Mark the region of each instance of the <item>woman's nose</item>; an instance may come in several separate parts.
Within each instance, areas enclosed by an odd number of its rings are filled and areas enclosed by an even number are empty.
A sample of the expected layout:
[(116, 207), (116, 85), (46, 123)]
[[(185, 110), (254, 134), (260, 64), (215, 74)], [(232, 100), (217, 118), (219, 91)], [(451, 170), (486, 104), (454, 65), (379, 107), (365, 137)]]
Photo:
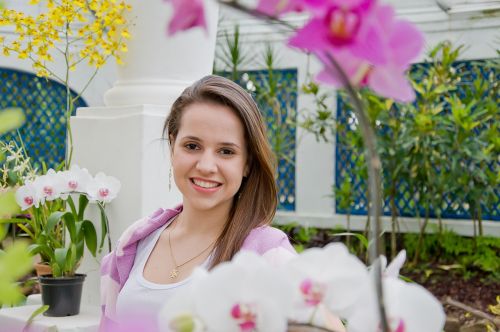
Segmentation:
[(206, 173), (213, 173), (217, 171), (217, 165), (215, 156), (210, 152), (209, 151), (205, 151), (205, 152), (201, 154), (196, 166), (196, 169), (201, 172)]

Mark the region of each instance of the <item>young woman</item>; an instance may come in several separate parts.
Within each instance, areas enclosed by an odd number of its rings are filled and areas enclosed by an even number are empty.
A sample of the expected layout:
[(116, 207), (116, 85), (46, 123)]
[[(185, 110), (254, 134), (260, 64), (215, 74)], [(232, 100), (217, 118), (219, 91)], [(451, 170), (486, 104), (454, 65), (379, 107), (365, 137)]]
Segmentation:
[(168, 210), (160, 210), (132, 225), (121, 237), (115, 250), (103, 259), (101, 285), (102, 310), (101, 331), (112, 330), (116, 323), (130, 318), (135, 315), (155, 321), (162, 304), (178, 289), (189, 282), (191, 273), (198, 265), (209, 269), (222, 262), (230, 260), (239, 250), (252, 250), (276, 263), (284, 262), (296, 254), (285, 233), (269, 226), (274, 216), (277, 205), (277, 192), (275, 179), (274, 158), (268, 142), (262, 116), (250, 95), (232, 81), (216, 76), (207, 76), (186, 89), (173, 105), (164, 127), (164, 135), (169, 141), (174, 180), (183, 196), (182, 205)]

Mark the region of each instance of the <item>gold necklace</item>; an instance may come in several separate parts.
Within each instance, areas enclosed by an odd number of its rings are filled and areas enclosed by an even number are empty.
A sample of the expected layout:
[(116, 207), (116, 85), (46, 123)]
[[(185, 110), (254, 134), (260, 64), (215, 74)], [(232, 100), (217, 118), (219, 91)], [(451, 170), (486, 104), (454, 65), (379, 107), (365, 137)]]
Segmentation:
[(199, 253), (193, 257), (189, 259), (183, 263), (178, 265), (175, 259), (172, 248), (171, 241), (171, 232), (172, 232), (174, 228), (172, 228), (168, 233), (168, 244), (169, 242), (170, 255), (175, 267), (174, 267), (170, 273), (170, 279), (176, 279), (180, 270), (178, 269), (190, 262), (202, 255), (205, 252), (211, 247), (213, 246), (216, 241), (215, 239), (209, 246), (204, 249)]

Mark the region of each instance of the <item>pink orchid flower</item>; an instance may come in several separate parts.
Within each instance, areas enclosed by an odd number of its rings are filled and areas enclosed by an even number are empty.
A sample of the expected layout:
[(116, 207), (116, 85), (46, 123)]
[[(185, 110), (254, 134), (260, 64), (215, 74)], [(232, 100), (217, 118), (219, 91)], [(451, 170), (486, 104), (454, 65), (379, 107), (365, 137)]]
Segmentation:
[(121, 184), (119, 180), (112, 176), (108, 176), (101, 172), (96, 174), (95, 178), (90, 181), (87, 186), (87, 193), (91, 201), (98, 201), (102, 202), (107, 203), (111, 202), (117, 195), (121, 188)]
[(351, 3), (344, 1), (333, 0), (329, 1), (311, 1), (307, 2), (310, 10), (315, 16), (289, 40), (289, 45), (310, 51), (334, 51), (346, 47), (353, 49), (358, 48), (362, 48), (365, 43), (372, 42), (367, 39), (377, 37), (372, 41), (377, 41), (381, 39), (371, 17), (376, 13), (377, 6), (375, 0), (371, 0), (355, 1)]
[(260, 0), (257, 6), (256, 11), (272, 16), (278, 16), (285, 13), (290, 12), (301, 12), (304, 8), (304, 0)]
[(17, 204), (22, 208), (20, 209), (24, 211), (33, 206), (38, 207), (40, 202), (39, 194), (37, 196), (37, 191), (35, 187), (32, 183), (28, 182), (26, 184), (17, 189), (15, 196)]
[(184, 31), (190, 29), (194, 27), (203, 27), (206, 32), (207, 26), (205, 16), (205, 12), (203, 2), (203, 0), (164, 0), (167, 2), (171, 2), (173, 7), (173, 15), (169, 23), (167, 33), (171, 36), (180, 31)]
[(87, 169), (78, 167), (77, 165), (72, 165), (70, 170), (60, 172), (59, 175), (63, 182), (63, 192), (66, 193), (65, 197), (61, 196), (65, 200), (67, 197), (67, 193), (78, 192), (85, 192), (87, 184), (92, 180), (92, 177)]
[[(406, 77), (406, 67), (400, 67), (390, 64), (378, 66), (371, 65), (369, 62), (356, 57), (348, 52), (338, 52), (334, 59), (337, 61), (344, 71), (352, 84), (357, 87), (362, 87), (367, 86), (379, 95), (397, 100), (403, 102), (409, 102), (415, 99), (415, 93)], [(344, 86), (343, 82), (338, 71), (330, 65), (327, 56), (319, 56), (326, 67), (315, 77), (320, 81), (340, 88)]]
[(414, 100), (415, 94), (405, 74), (411, 63), (419, 54), (423, 47), (424, 43), (423, 35), (410, 23), (396, 18), (393, 7), (378, 5), (375, 0), (364, 0), (349, 2), (337, 0), (325, 1), (315, 1), (309, 0), (309, 5), (315, 7), (319, 12), (323, 11), (324, 15), (317, 15), (290, 39), (289, 44), (304, 49), (314, 52), (325, 65), (325, 69), (318, 75), (318, 80), (341, 87), (345, 84), (336, 69), (331, 65), (331, 58), (335, 59), (344, 70), (352, 84), (357, 87), (367, 86), (382, 96), (392, 98), (405, 103)]

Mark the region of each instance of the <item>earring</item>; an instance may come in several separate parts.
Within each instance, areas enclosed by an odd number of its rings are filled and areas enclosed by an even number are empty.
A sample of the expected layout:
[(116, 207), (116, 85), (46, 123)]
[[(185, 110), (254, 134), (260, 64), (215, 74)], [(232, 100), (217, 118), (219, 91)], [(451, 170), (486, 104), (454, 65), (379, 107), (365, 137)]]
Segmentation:
[(172, 168), (170, 165), (169, 172), (169, 177), (168, 181), (169, 193), (171, 190), (172, 174)]

